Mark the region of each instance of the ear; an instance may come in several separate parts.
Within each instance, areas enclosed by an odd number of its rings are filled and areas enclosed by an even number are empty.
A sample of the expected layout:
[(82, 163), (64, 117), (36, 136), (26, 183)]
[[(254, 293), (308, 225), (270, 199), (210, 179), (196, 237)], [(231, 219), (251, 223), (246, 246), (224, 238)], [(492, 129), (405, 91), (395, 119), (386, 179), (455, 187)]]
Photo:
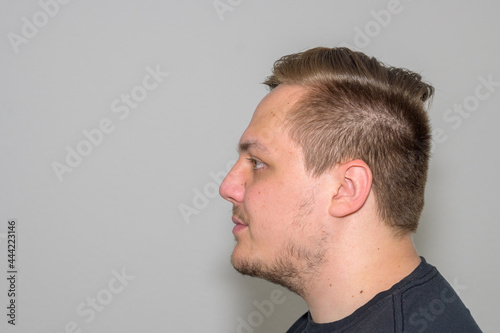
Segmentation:
[(335, 192), (333, 193), (331, 203), (329, 209), (329, 213), (333, 216), (338, 218), (347, 216), (356, 212), (363, 207), (370, 193), (372, 184), (372, 174), (370, 169), (364, 161), (358, 159), (338, 165), (332, 170), (335, 180)]

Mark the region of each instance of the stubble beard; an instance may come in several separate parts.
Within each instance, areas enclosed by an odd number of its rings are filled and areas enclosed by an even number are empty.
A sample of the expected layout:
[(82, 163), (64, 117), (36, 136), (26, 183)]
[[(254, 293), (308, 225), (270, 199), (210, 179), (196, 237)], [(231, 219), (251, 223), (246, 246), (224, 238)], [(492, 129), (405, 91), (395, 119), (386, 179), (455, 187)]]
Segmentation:
[(234, 268), (243, 275), (247, 275), (262, 278), (270, 282), (278, 284), (303, 297), (307, 294), (307, 290), (314, 284), (314, 279), (319, 267), (323, 264), (325, 255), (322, 249), (315, 252), (298, 247), (290, 242), (281, 253), (275, 258), (271, 264), (267, 264), (258, 258), (251, 259), (240, 259), (236, 260), (233, 255), (231, 262)]
[[(272, 262), (268, 264), (259, 258), (240, 258), (236, 259), (233, 254), (231, 258), (231, 262), (234, 268), (243, 275), (262, 278), (270, 282), (278, 284), (303, 297), (307, 294), (307, 290), (313, 285), (319, 269), (325, 263), (327, 234), (323, 232), (321, 237), (310, 243), (315, 245), (308, 247), (299, 245), (292, 240), (282, 246), (283, 248)], [(300, 229), (304, 227), (303, 218), (310, 213), (308, 202), (305, 202), (300, 208), (298, 213), (292, 225), (298, 229), (290, 230), (291, 234), (302, 231)], [(233, 214), (246, 223), (249, 221), (239, 207), (233, 207)]]

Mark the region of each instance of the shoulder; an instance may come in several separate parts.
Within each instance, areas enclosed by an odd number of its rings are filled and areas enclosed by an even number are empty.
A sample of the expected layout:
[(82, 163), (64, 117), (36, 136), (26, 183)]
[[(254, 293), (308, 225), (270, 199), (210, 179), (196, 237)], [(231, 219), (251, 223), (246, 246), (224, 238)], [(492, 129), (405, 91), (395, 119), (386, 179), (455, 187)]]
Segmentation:
[(286, 333), (301, 333), (306, 327), (309, 319), (309, 312), (307, 312), (302, 316), (288, 329)]
[(371, 300), (348, 317), (332, 323), (318, 324), (313, 322), (308, 312), (298, 319), (286, 333), (318, 332), (341, 332), (372, 333), (377, 332), (420, 333), (425, 332), (429, 333), (464, 332), (472, 333), (481, 332), (469, 311), (451, 286), (438, 271), (435, 267), (429, 264), (422, 257), (422, 262), (412, 273), (388, 290), (378, 294)]
[(401, 323), (401, 332), (480, 332), (481, 332), (470, 312), (452, 287), (438, 271), (435, 267), (429, 264), (422, 257), (422, 263), (419, 267), (421, 274), (410, 275), (406, 284), (402, 286), (399, 293), (394, 294), (394, 309), (400, 309), (398, 317)]

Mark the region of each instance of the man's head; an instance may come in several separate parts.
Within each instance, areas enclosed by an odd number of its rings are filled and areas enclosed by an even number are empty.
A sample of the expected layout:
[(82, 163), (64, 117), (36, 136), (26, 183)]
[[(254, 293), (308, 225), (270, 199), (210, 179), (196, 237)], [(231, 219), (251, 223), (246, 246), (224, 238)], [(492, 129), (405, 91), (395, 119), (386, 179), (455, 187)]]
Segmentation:
[(272, 90), (258, 106), (248, 128), (242, 136), (239, 146), (240, 158), (221, 185), (221, 195), (234, 204), (235, 234), (238, 241), (232, 259), (233, 265), (243, 273), (261, 276), (300, 292), (301, 281), (294, 281), (297, 270), (306, 269), (310, 271), (322, 263), (329, 244), (325, 244), (330, 229), (325, 226), (326, 216), (341, 218), (355, 214), (364, 206), (370, 196), (374, 198), (374, 210), (379, 219), (399, 235), (415, 231), (423, 205), (430, 146), (430, 130), (425, 105), (433, 93), (433, 88), (421, 81), (420, 75), (398, 68), (386, 67), (373, 58), (344, 48), (329, 49), (318, 48), (284, 57), (275, 63), (273, 73), (265, 82)]
[(344, 48), (329, 49), (317, 48), (302, 53), (285, 56), (275, 63), (273, 73), (265, 82), (272, 90), (279, 85), (294, 85), (303, 87), (308, 91), (283, 123), (292, 139), (303, 148), (307, 169), (318, 176), (336, 164), (359, 158), (367, 163), (373, 174), (373, 190), (377, 200), (380, 217), (399, 232), (412, 232), (416, 230), (424, 202), (424, 190), (426, 181), (430, 148), (430, 127), (425, 107), (434, 90), (430, 85), (422, 82), (421, 76), (403, 69), (385, 66), (376, 60), (361, 53)]

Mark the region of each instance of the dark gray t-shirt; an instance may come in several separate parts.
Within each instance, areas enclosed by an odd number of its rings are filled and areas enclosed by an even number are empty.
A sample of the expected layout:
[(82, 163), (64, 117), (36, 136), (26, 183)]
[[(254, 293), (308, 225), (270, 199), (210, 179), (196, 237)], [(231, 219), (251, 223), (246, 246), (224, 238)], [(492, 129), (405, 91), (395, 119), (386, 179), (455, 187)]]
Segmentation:
[(422, 257), (422, 262), (412, 273), (388, 290), (378, 294), (366, 304), (347, 317), (332, 323), (319, 324), (312, 321), (309, 311), (296, 321), (286, 333), (345, 333), (349, 332), (364, 333), (459, 333), (463, 332), (474, 333), (481, 331), (468, 310), (450, 285), (438, 271), (435, 267), (429, 264)]

